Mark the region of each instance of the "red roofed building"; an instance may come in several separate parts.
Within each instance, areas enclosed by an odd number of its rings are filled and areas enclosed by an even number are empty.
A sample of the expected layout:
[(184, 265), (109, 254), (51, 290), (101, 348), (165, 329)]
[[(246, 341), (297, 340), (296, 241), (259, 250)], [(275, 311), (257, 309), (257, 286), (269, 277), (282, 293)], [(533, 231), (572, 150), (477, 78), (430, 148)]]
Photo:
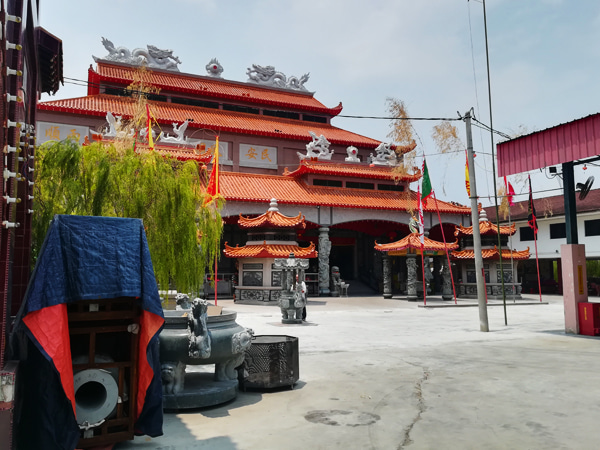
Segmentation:
[[(503, 298), (502, 291), (502, 272), (504, 276), (504, 287), (507, 298), (521, 298), (521, 283), (517, 278), (517, 267), (519, 261), (529, 260), (530, 255), (529, 248), (519, 251), (508, 249), (508, 237), (516, 233), (515, 223), (507, 226), (498, 226), (487, 219), (486, 211), (482, 210), (480, 214), (479, 229), (481, 237), (481, 241), (485, 284), (488, 298)], [(459, 285), (459, 296), (477, 298), (477, 288), (475, 266), (475, 255), (473, 247), (473, 226), (466, 227), (458, 226), (454, 234), (461, 242), (461, 249), (453, 251), (450, 255), (452, 259), (465, 262), (461, 266), (461, 273)], [(498, 238), (500, 234), (502, 265), (500, 267), (500, 252), (498, 248)]]
[[(329, 274), (332, 266), (338, 266), (344, 280), (361, 280), (376, 290), (381, 290), (382, 272), (382, 255), (373, 251), (375, 241), (388, 242), (409, 234), (408, 221), (417, 204), (416, 195), (408, 186), (422, 177), (418, 169), (404, 170), (402, 155), (415, 149), (415, 143), (402, 147), (384, 143), (334, 126), (332, 122), (342, 110), (341, 104), (331, 107), (324, 106), (304, 86), (309, 77), (287, 77), (271, 67), (251, 66), (246, 83), (221, 78), (222, 68), (216, 59), (207, 64), (207, 75), (194, 75), (177, 72), (178, 59), (172, 58), (168, 68), (152, 67), (142, 71), (121, 58), (114, 48), (105, 45), (110, 54), (89, 69), (87, 96), (41, 103), (38, 110), (38, 141), (64, 138), (68, 135), (79, 136), (81, 142), (88, 136), (110, 133), (117, 121), (132, 116), (134, 105), (130, 83), (140, 79), (160, 91), (149, 95), (149, 108), (158, 125), (154, 129), (157, 148), (181, 158), (193, 158), (201, 162), (207, 158), (197, 150), (202, 144), (208, 149), (214, 147), (215, 137), (219, 135), (220, 189), (226, 201), (222, 214), (225, 222), (224, 242), (240, 244), (248, 241), (249, 230), (238, 227), (238, 217), (242, 214), (250, 218), (263, 215), (265, 203), (277, 198), (279, 211), (293, 217), (300, 212), (306, 219), (306, 227), (295, 231), (299, 246), (306, 248), (312, 243), (320, 255), (309, 272), (319, 273), (319, 293), (329, 295)], [(438, 201), (443, 223), (453, 231), (454, 224), (469, 225), (470, 208), (456, 204)], [(431, 236), (441, 236), (435, 205), (431, 202), (425, 212), (425, 226)], [(219, 263), (219, 272), (225, 279), (235, 272), (234, 259), (224, 258)], [(224, 251), (234, 256), (238, 250), (228, 244)], [(273, 248), (263, 248), (258, 252), (272, 252)]]

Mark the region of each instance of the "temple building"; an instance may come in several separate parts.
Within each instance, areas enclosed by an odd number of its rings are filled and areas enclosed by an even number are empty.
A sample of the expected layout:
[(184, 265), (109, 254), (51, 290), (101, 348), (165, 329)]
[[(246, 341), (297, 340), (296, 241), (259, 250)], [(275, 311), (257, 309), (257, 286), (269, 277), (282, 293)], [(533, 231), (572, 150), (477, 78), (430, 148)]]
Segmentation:
[[(341, 279), (361, 281), (376, 292), (383, 292), (383, 260), (381, 252), (374, 251), (375, 240), (381, 243), (392, 242), (409, 234), (408, 223), (417, 205), (417, 193), (410, 190), (410, 184), (421, 180), (421, 171), (404, 165), (403, 155), (416, 149), (415, 142), (402, 146), (382, 142), (332, 125), (343, 106), (326, 107), (307, 88), (308, 76), (287, 76), (270, 66), (250, 65), (246, 81), (233, 81), (222, 78), (223, 68), (216, 59), (209, 61), (204, 75), (185, 74), (178, 71), (179, 60), (168, 50), (158, 54), (155, 48), (128, 50), (103, 40), (108, 55), (95, 59), (96, 66), (89, 69), (87, 94), (82, 97), (43, 102), (38, 107), (38, 142), (70, 136), (82, 143), (100, 138), (110, 139), (118, 134), (120, 121), (131, 117), (135, 108), (134, 81), (152, 87), (155, 92), (148, 95), (149, 110), (155, 122), (152, 131), (157, 150), (167, 152), (180, 159), (191, 158), (211, 166), (211, 155), (218, 135), (221, 193), (226, 201), (221, 213), (225, 224), (222, 246), (226, 254), (233, 252), (236, 245), (252, 242), (253, 229), (240, 227), (240, 213), (246, 222), (265, 213), (265, 205), (275, 198), (280, 213), (289, 217), (303, 216), (306, 226), (295, 230), (297, 244), (304, 249), (313, 244), (318, 253), (307, 272), (318, 274), (318, 294), (329, 295), (331, 267), (339, 267)], [(456, 225), (470, 226), (470, 208), (450, 202), (437, 201), (443, 227), (432, 202), (424, 210), (425, 228), (432, 239), (441, 240), (441, 228), (450, 237)], [(230, 280), (236, 272), (236, 258), (220, 258), (218, 270), (219, 280)], [(405, 262), (395, 257), (390, 266), (393, 282), (398, 286)]]
[[(518, 261), (528, 260), (530, 256), (529, 248), (522, 251), (518, 251), (508, 248), (508, 237), (516, 233), (515, 224), (498, 226), (488, 220), (485, 210), (481, 210), (479, 224), (481, 239), (485, 287), (488, 298), (503, 298), (502, 291), (503, 286), (507, 298), (516, 299), (521, 298), (521, 281), (516, 278)], [(473, 246), (473, 226), (468, 227), (458, 226), (455, 232), (456, 237), (461, 241), (461, 249), (451, 252), (453, 260), (467, 262), (461, 265), (461, 275), (459, 283), (461, 297), (477, 298), (477, 288), (475, 266), (475, 254)], [(500, 236), (502, 251), (498, 251), (498, 236)], [(502, 267), (500, 263), (500, 254), (502, 258)], [(502, 273), (504, 277), (504, 283), (502, 279)]]
[(224, 254), (229, 258), (235, 258), (237, 262), (237, 271), (236, 276), (239, 281), (235, 287), (235, 298), (242, 300), (277, 301), (281, 292), (282, 282), (282, 271), (275, 268), (275, 258), (287, 258), (293, 255), (296, 259), (317, 258), (314, 242), (305, 247), (299, 247), (297, 240), (296, 230), (303, 230), (306, 226), (305, 220), (301, 213), (294, 217), (285, 216), (279, 212), (276, 199), (272, 199), (267, 212), (257, 217), (252, 218), (244, 217), (240, 214), (238, 225), (241, 229), (248, 229), (248, 240), (245, 245), (232, 247), (225, 242)]

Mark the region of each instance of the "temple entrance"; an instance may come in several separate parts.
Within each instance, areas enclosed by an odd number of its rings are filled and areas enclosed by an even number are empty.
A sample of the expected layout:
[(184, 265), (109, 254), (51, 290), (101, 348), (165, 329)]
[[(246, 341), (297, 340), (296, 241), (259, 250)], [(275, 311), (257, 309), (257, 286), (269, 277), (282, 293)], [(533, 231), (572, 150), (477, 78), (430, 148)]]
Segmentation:
[(345, 281), (355, 279), (354, 273), (355, 257), (355, 246), (347, 245), (332, 245), (332, 248), (330, 256), (330, 267), (337, 266), (339, 269), (341, 278)]

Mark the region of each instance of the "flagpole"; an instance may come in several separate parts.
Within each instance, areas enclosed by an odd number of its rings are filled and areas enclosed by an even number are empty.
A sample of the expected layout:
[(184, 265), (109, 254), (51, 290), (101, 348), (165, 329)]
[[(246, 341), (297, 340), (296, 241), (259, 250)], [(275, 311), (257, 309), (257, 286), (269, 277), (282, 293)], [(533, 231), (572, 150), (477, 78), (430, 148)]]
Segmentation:
[(542, 302), (542, 297), (540, 276), (539, 271), (539, 263), (537, 245), (537, 230), (538, 232), (536, 213), (533, 201), (531, 182), (530, 176), (528, 173), (529, 189), (529, 195), (528, 218), (528, 225), (533, 229), (535, 249), (536, 255), (536, 262), (538, 285), (538, 289), (540, 298), (540, 302)]
[(537, 270), (538, 286), (540, 302), (542, 302), (541, 282), (540, 279), (539, 263), (537, 245), (537, 240), (536, 235), (537, 237), (537, 232), (538, 231), (534, 230), (534, 238), (536, 257), (536, 264)]
[(457, 300), (454, 281), (452, 271), (446, 240), (440, 213), (436, 196), (433, 190), (433, 195), (436, 206), (436, 209), (441, 230), (446, 254), (451, 278), (452, 285), (455, 304), (457, 304)]
[(418, 204), (419, 224), (419, 231), (421, 248), (422, 270), (423, 293), (424, 301), (424, 305), (426, 305), (426, 282), (425, 277), (424, 254), (424, 228), (423, 209), (420, 188), (418, 185), (417, 200)]

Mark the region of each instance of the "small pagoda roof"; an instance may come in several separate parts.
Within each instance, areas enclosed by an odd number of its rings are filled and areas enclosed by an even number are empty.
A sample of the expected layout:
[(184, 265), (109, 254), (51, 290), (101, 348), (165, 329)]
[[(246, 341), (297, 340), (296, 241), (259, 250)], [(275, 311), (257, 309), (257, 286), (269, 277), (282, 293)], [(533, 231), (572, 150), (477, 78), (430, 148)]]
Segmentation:
[[(502, 249), (502, 256), (503, 260), (525, 260), (530, 258), (529, 246), (526, 250), (518, 251), (507, 249)], [(474, 260), (475, 254), (473, 249), (467, 249), (460, 251), (453, 251), (450, 255), (453, 259), (470, 260)], [(498, 249), (495, 245), (494, 248), (482, 249), (482, 256), (484, 260), (499, 260), (500, 257)]]
[(241, 213), (240, 214), (238, 224), (241, 228), (294, 228), (298, 229), (306, 227), (305, 218), (301, 213), (294, 217), (285, 216), (279, 212), (276, 199), (271, 199), (270, 208), (266, 213), (254, 218), (243, 217)]
[(318, 254), (312, 241), (308, 247), (301, 247), (297, 245), (287, 245), (267, 244), (266, 241), (261, 244), (255, 245), (248, 245), (241, 247), (238, 246), (232, 247), (225, 243), (224, 255), (231, 258), (288, 258), (292, 252), (295, 258), (300, 258), (304, 259), (317, 257)]
[[(297, 178), (306, 174), (327, 175), (351, 177), (374, 179), (413, 182), (418, 181), (422, 175), (420, 170), (416, 169), (414, 174), (395, 172), (392, 166), (374, 166), (352, 163), (345, 163), (307, 159), (303, 159), (297, 169), (290, 172), (286, 167), (282, 175)], [(398, 146), (402, 154), (410, 151), (415, 147), (409, 146), (404, 147)]]
[[(421, 245), (420, 234), (418, 233), (412, 233), (397, 241), (392, 243), (382, 244), (375, 243), (375, 249), (379, 251), (400, 251), (408, 249), (422, 249)], [(458, 243), (456, 242), (443, 244), (443, 242), (436, 241), (424, 236), (423, 250), (428, 251), (437, 251), (454, 250), (458, 248)]]
[[(485, 210), (481, 210), (479, 224), (480, 235), (506, 235), (511, 236), (516, 233), (516, 227), (514, 223), (508, 226), (498, 226), (488, 220)], [(466, 227), (458, 225), (455, 231), (455, 235), (458, 239), (459, 237), (473, 235), (473, 226)]]

